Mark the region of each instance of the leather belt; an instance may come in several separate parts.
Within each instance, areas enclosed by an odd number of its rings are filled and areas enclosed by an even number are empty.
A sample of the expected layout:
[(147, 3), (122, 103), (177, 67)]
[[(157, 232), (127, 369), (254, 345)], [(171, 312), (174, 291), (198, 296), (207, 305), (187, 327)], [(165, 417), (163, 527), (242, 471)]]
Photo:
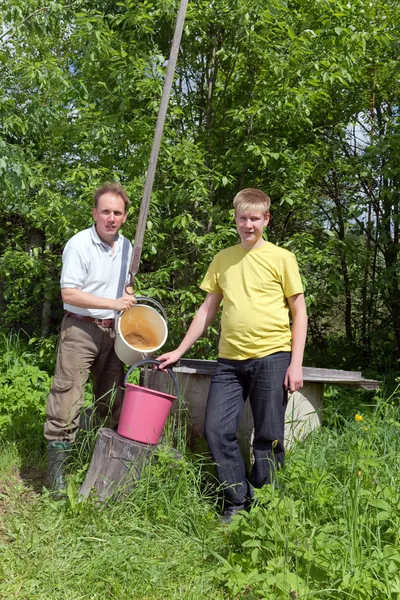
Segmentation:
[(100, 319), (89, 316), (77, 314), (76, 313), (68, 312), (67, 315), (75, 319), (80, 320), (86, 322), (92, 322), (107, 328), (114, 328), (114, 319)]

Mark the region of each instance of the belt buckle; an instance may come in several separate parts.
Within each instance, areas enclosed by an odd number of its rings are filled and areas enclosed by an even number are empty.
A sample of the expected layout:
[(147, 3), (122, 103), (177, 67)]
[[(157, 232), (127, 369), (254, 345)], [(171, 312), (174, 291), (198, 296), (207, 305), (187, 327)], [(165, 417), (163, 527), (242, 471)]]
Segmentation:
[(97, 319), (96, 317), (95, 322), (96, 324), (104, 327), (108, 328), (112, 327), (112, 319)]

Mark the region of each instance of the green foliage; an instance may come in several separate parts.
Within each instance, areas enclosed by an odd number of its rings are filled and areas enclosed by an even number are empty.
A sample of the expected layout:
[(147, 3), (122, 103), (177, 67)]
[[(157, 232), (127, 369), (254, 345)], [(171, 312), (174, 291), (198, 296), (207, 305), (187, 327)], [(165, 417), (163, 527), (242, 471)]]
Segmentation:
[[(398, 174), (399, 170), (398, 55), (400, 11), (397, 2), (354, 0), (347, 3), (315, 0), (309, 2), (253, 1), (201, 0), (189, 6), (159, 161), (137, 285), (138, 291), (154, 296), (165, 305), (170, 319), (169, 348), (178, 344), (203, 296), (197, 287), (214, 253), (238, 240), (232, 222), (231, 204), (234, 194), (244, 186), (260, 186), (272, 196), (272, 215), (268, 239), (296, 251), (305, 279), (310, 317), (308, 362), (317, 365), (372, 368), (384, 373), (397, 371), (400, 345)], [(5, 0), (1, 16), (0, 74), (0, 272), (3, 327), (22, 327), (39, 338), (55, 333), (62, 314), (58, 285), (62, 247), (74, 233), (90, 224), (91, 195), (95, 187), (108, 179), (125, 182), (133, 202), (123, 233), (133, 240), (177, 7), (175, 0), (151, 4), (134, 0), (112, 4), (81, 0), (51, 4)], [(218, 325), (192, 351), (198, 357), (215, 357)]]
[(0, 435), (6, 439), (24, 441), (25, 445), (27, 438), (33, 446), (42, 436), (42, 428), (45, 416), (45, 406), (51, 380), (49, 374), (32, 363), (32, 356), (21, 345), (18, 338), (7, 338), (3, 335), (0, 344), (1, 351), (0, 356)]
[[(138, 600), (257, 599), (292, 599), (301, 598), (373, 600), (395, 599), (399, 596), (400, 530), (399, 460), (400, 452), (398, 390), (390, 397), (378, 396), (372, 405), (365, 406), (359, 394), (341, 396), (333, 389), (327, 401), (326, 425), (289, 450), (285, 467), (277, 475), (275, 486), (267, 486), (256, 492), (256, 502), (249, 512), (240, 513), (228, 527), (217, 524), (217, 489), (209, 477), (207, 460), (185, 453), (172, 450), (167, 436), (133, 490), (126, 491), (99, 507), (94, 498), (79, 502), (78, 491), (87, 469), (87, 449), (93, 446), (94, 436), (84, 442), (74, 456), (65, 500), (55, 503), (46, 491), (40, 495), (33, 491), (41, 488), (42, 480), (37, 473), (37, 451), (21, 458), (21, 446), (3, 441), (0, 447), (0, 473), (3, 521), (0, 527), (2, 558), (0, 562), (1, 598), (10, 598), (16, 594), (25, 600), (57, 600), (62, 596), (94, 600), (107, 596), (124, 600), (132, 599), (132, 588)], [(343, 408), (339, 420), (332, 407), (341, 403)], [(178, 428), (174, 435), (183, 436), (184, 432)]]
[(190, 600), (224, 597), (215, 587), (210, 568), (212, 564), (208, 548), (216, 548), (219, 542), (213, 511), (214, 496), (202, 486), (203, 470), (201, 462), (177, 455), (169, 448), (159, 450), (151, 465), (147, 467), (136, 487), (119, 502), (111, 500), (99, 508), (94, 498), (83, 503), (77, 498), (82, 473), (69, 478), (66, 500), (56, 504), (46, 492), (40, 497), (31, 497), (27, 502), (21, 501), (21, 483), (10, 477), (7, 484), (8, 506), (14, 509), (7, 514), (6, 525), (7, 539), (13, 538), (14, 544), (5, 545), (0, 568), (0, 575), (3, 583), (0, 598), (10, 597), (18, 587), (21, 598), (56, 600), (60, 595), (95, 600), (106, 595), (123, 600), (132, 599), (132, 589), (136, 599), (178, 598)]
[(29, 340), (28, 345), (34, 358), (35, 364), (41, 369), (47, 371), (48, 375), (53, 375), (56, 362), (56, 352), (58, 339), (58, 335), (51, 335), (53, 336), (39, 338), (31, 337)]
[(226, 557), (220, 556), (221, 565), (216, 574), (232, 598), (333, 598), (375, 599), (396, 598), (399, 590), (398, 566), (400, 561), (399, 540), (400, 517), (398, 480), (399, 426), (399, 409), (393, 405), (399, 391), (388, 400), (377, 399), (374, 411), (366, 411), (360, 403), (357, 413), (353, 413), (351, 420), (341, 424), (341, 432), (324, 428), (290, 451), (284, 471), (279, 474), (276, 487), (266, 487), (256, 493), (257, 505), (248, 513), (243, 513), (234, 520), (229, 533), (229, 551)]

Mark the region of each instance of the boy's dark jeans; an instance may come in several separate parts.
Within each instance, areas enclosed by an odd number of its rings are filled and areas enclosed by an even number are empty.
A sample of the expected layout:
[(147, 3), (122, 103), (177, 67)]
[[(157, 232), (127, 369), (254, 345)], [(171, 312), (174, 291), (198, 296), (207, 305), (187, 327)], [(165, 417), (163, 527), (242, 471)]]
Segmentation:
[[(284, 435), (285, 413), (287, 402), (287, 392), (284, 388), (284, 379), (290, 360), (290, 352), (278, 352), (266, 357), (243, 360), (219, 359), (212, 379), (207, 403), (205, 421), (205, 436), (217, 468), (218, 480), (227, 486), (225, 490), (225, 498), (228, 504), (243, 505), (252, 495), (252, 486), (258, 488), (271, 482), (273, 472), (277, 463), (283, 466), (284, 458)], [(245, 402), (249, 397), (254, 420), (254, 437), (253, 444), (254, 462), (249, 479), (246, 470), (237, 439), (237, 431)]]

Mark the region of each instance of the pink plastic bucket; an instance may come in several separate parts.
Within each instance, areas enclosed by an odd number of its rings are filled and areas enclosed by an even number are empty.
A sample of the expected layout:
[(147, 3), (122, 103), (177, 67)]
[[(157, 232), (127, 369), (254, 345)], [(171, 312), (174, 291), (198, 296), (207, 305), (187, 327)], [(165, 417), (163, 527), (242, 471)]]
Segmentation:
[(150, 359), (145, 359), (133, 365), (129, 370), (125, 378), (125, 392), (117, 433), (123, 437), (147, 444), (157, 444), (161, 436), (164, 426), (169, 414), (172, 404), (178, 394), (178, 384), (176, 378), (171, 369), (167, 370), (175, 382), (176, 396), (127, 383), (127, 379), (133, 369), (144, 364), (162, 364), (158, 361)]

